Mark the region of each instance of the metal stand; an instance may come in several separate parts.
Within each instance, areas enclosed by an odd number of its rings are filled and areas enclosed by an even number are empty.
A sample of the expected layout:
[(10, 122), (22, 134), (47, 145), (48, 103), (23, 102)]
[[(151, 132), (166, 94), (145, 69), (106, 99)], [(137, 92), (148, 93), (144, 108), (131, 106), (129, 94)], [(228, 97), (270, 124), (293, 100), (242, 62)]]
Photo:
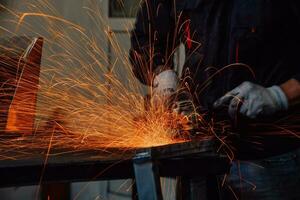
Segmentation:
[(136, 184), (138, 193), (138, 198), (141, 200), (163, 200), (162, 196), (160, 180), (159, 171), (157, 165), (153, 159), (152, 161), (151, 151), (146, 151), (144, 152), (138, 153), (133, 159)]
[[(180, 195), (179, 199), (199, 200), (197, 199), (202, 198), (212, 200), (220, 200), (221, 198), (219, 185), (217, 179), (217, 175), (224, 174), (228, 171), (230, 165), (229, 164), (225, 157), (213, 152), (210, 148), (195, 149), (191, 148), (186, 148), (183, 146), (177, 146), (180, 148), (169, 148), (167, 152), (166, 149), (150, 148), (138, 152), (133, 159), (133, 164), (138, 197), (139, 200), (163, 200), (160, 181), (160, 176), (169, 177), (176, 177), (180, 176), (184, 180), (185, 180), (181, 186), (183, 193), (176, 195)], [(195, 182), (199, 176), (202, 184), (202, 185)], [(179, 149), (183, 149), (181, 153), (179, 153)]]

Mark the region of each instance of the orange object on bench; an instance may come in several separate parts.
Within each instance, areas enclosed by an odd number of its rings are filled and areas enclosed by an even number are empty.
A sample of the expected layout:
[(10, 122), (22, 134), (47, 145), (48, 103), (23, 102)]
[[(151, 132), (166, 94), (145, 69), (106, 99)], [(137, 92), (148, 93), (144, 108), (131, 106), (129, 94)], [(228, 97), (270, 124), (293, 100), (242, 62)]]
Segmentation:
[(10, 132), (24, 134), (31, 134), (33, 131), (35, 116), (36, 104), (39, 81), (40, 67), (42, 51), (43, 39), (41, 38), (36, 38), (31, 41), (26, 38), (10, 38), (12, 39), (2, 41), (0, 48), (0, 123), (0, 132)]

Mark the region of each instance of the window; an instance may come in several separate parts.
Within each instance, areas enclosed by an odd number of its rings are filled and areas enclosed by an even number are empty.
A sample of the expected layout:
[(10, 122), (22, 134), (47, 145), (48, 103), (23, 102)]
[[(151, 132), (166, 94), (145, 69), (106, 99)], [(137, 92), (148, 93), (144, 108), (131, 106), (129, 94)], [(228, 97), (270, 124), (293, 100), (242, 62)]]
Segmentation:
[(139, 7), (140, 0), (109, 0), (109, 17), (116, 18), (134, 18), (136, 15), (137, 11)]

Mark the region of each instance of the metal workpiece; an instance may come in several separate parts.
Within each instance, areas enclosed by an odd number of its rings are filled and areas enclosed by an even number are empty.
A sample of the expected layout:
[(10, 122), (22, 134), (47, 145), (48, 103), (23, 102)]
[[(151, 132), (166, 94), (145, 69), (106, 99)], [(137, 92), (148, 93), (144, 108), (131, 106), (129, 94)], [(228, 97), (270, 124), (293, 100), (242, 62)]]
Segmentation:
[(143, 157), (153, 160), (159, 165), (159, 169), (160, 175), (165, 177), (188, 176), (201, 176), (209, 174), (225, 174), (229, 169), (229, 160), (227, 156), (217, 151), (220, 144), (216, 139), (212, 139), (212, 136), (205, 139), (162, 146), (142, 149), (138, 149), (136, 155), (141, 162)]

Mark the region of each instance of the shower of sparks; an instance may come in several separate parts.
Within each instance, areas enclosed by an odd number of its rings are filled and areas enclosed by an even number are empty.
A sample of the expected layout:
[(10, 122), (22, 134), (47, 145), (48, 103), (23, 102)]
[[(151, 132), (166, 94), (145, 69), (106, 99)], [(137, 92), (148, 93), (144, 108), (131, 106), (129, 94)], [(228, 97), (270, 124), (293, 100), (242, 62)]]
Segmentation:
[[(24, 75), (29, 68), (20, 64), (21, 58), (10, 65), (15, 67), (18, 75), (15, 82), (9, 84), (10, 91), (6, 90), (1, 91), (1, 95), (11, 95), (12, 102), (8, 114), (8, 120), (0, 123), (5, 134), (18, 133), (19, 137), (6, 138), (0, 141), (0, 151), (4, 152), (8, 151), (16, 152), (11, 159), (18, 159), (17, 153), (20, 157), (31, 155), (31, 149), (47, 149), (51, 137), (51, 149), (66, 149), (70, 151), (83, 150), (105, 150), (111, 148), (119, 148), (124, 150), (141, 147), (157, 146), (187, 141), (187, 137), (178, 137), (176, 125), (179, 124), (184, 127), (187, 122), (186, 117), (172, 113), (162, 107), (145, 110), (144, 96), (148, 89), (137, 81), (132, 72), (127, 50), (123, 49), (118, 41), (117, 37), (108, 25), (101, 13), (101, 8), (93, 3), (84, 8), (86, 14), (99, 32), (103, 29), (105, 34), (96, 34), (79, 25), (60, 16), (53, 6), (48, 1), (41, 1), (34, 5), (28, 5), (29, 12), (20, 12), (9, 10), (11, 17), (7, 22), (10, 27), (1, 27), (10, 37), (22, 35), (31, 40), (33, 35), (44, 38), (43, 57), (40, 75), (33, 71), (29, 77)], [(35, 114), (35, 125), (31, 135), (26, 134), (31, 128), (25, 122)], [(1, 47), (15, 56), (23, 49), (7, 47), (3, 43)], [(38, 90), (36, 109), (31, 96)], [(35, 87), (31, 77), (35, 74), (40, 83)], [(104, 45), (109, 45), (112, 54), (105, 51)], [(128, 31), (132, 28), (133, 24), (128, 24)], [(209, 128), (202, 136), (208, 136)], [(24, 123), (20, 123), (20, 115), (23, 119)], [(2, 52), (1, 57), (8, 56)], [(37, 70), (33, 68), (29, 70)]]
[[(145, 109), (144, 97), (151, 89), (141, 85), (132, 72), (127, 50), (121, 47), (120, 40), (109, 25), (107, 18), (103, 16), (98, 1), (88, 1), (87, 5), (81, 9), (83, 17), (88, 16), (91, 30), (69, 19), (63, 17), (48, 0), (37, 0), (35, 4), (28, 4), (22, 7), (26, 12), (9, 9), (0, 5), (0, 10), (5, 10), (8, 17), (4, 26), (0, 25), (0, 34), (9, 37), (22, 37), (32, 41), (33, 37), (40, 37), (44, 39), (43, 56), (39, 74), (37, 66), (25, 65), (26, 57), (23, 53), (27, 47), (11, 46), (0, 43), (0, 64), (7, 68), (0, 68), (0, 160), (13, 160), (43, 156), (45, 168), (50, 157), (86, 151), (96, 152), (93, 158), (102, 158), (109, 159), (113, 157), (127, 159), (123, 153), (128, 153), (137, 148), (158, 146), (183, 142), (190, 140), (185, 133), (180, 137), (177, 129), (190, 126), (186, 117), (168, 111), (163, 106)], [(230, 159), (235, 158), (231, 149), (224, 141), (229, 134), (229, 124), (224, 122), (204, 121), (204, 117), (197, 113), (193, 113), (201, 123), (199, 139), (206, 139), (213, 136), (221, 142), (220, 149), (225, 146)], [(299, 132), (294, 132), (289, 129), (299, 129), (294, 119), (290, 120), (288, 116), (284, 122), (279, 121), (272, 124), (262, 124), (272, 129), (267, 134), (274, 135), (289, 134), (294, 137), (299, 137)], [(244, 67), (254, 74), (250, 67), (239, 63), (226, 66), (214, 73), (212, 77), (219, 75), (220, 71), (235, 67)], [(212, 80), (208, 79), (199, 86), (201, 92), (210, 84)], [(219, 137), (215, 131), (227, 133), (225, 137)], [(128, 34), (132, 28), (133, 24), (127, 23)], [(40, 181), (42, 182), (44, 169)], [(31, 126), (33, 120), (36, 122)]]

